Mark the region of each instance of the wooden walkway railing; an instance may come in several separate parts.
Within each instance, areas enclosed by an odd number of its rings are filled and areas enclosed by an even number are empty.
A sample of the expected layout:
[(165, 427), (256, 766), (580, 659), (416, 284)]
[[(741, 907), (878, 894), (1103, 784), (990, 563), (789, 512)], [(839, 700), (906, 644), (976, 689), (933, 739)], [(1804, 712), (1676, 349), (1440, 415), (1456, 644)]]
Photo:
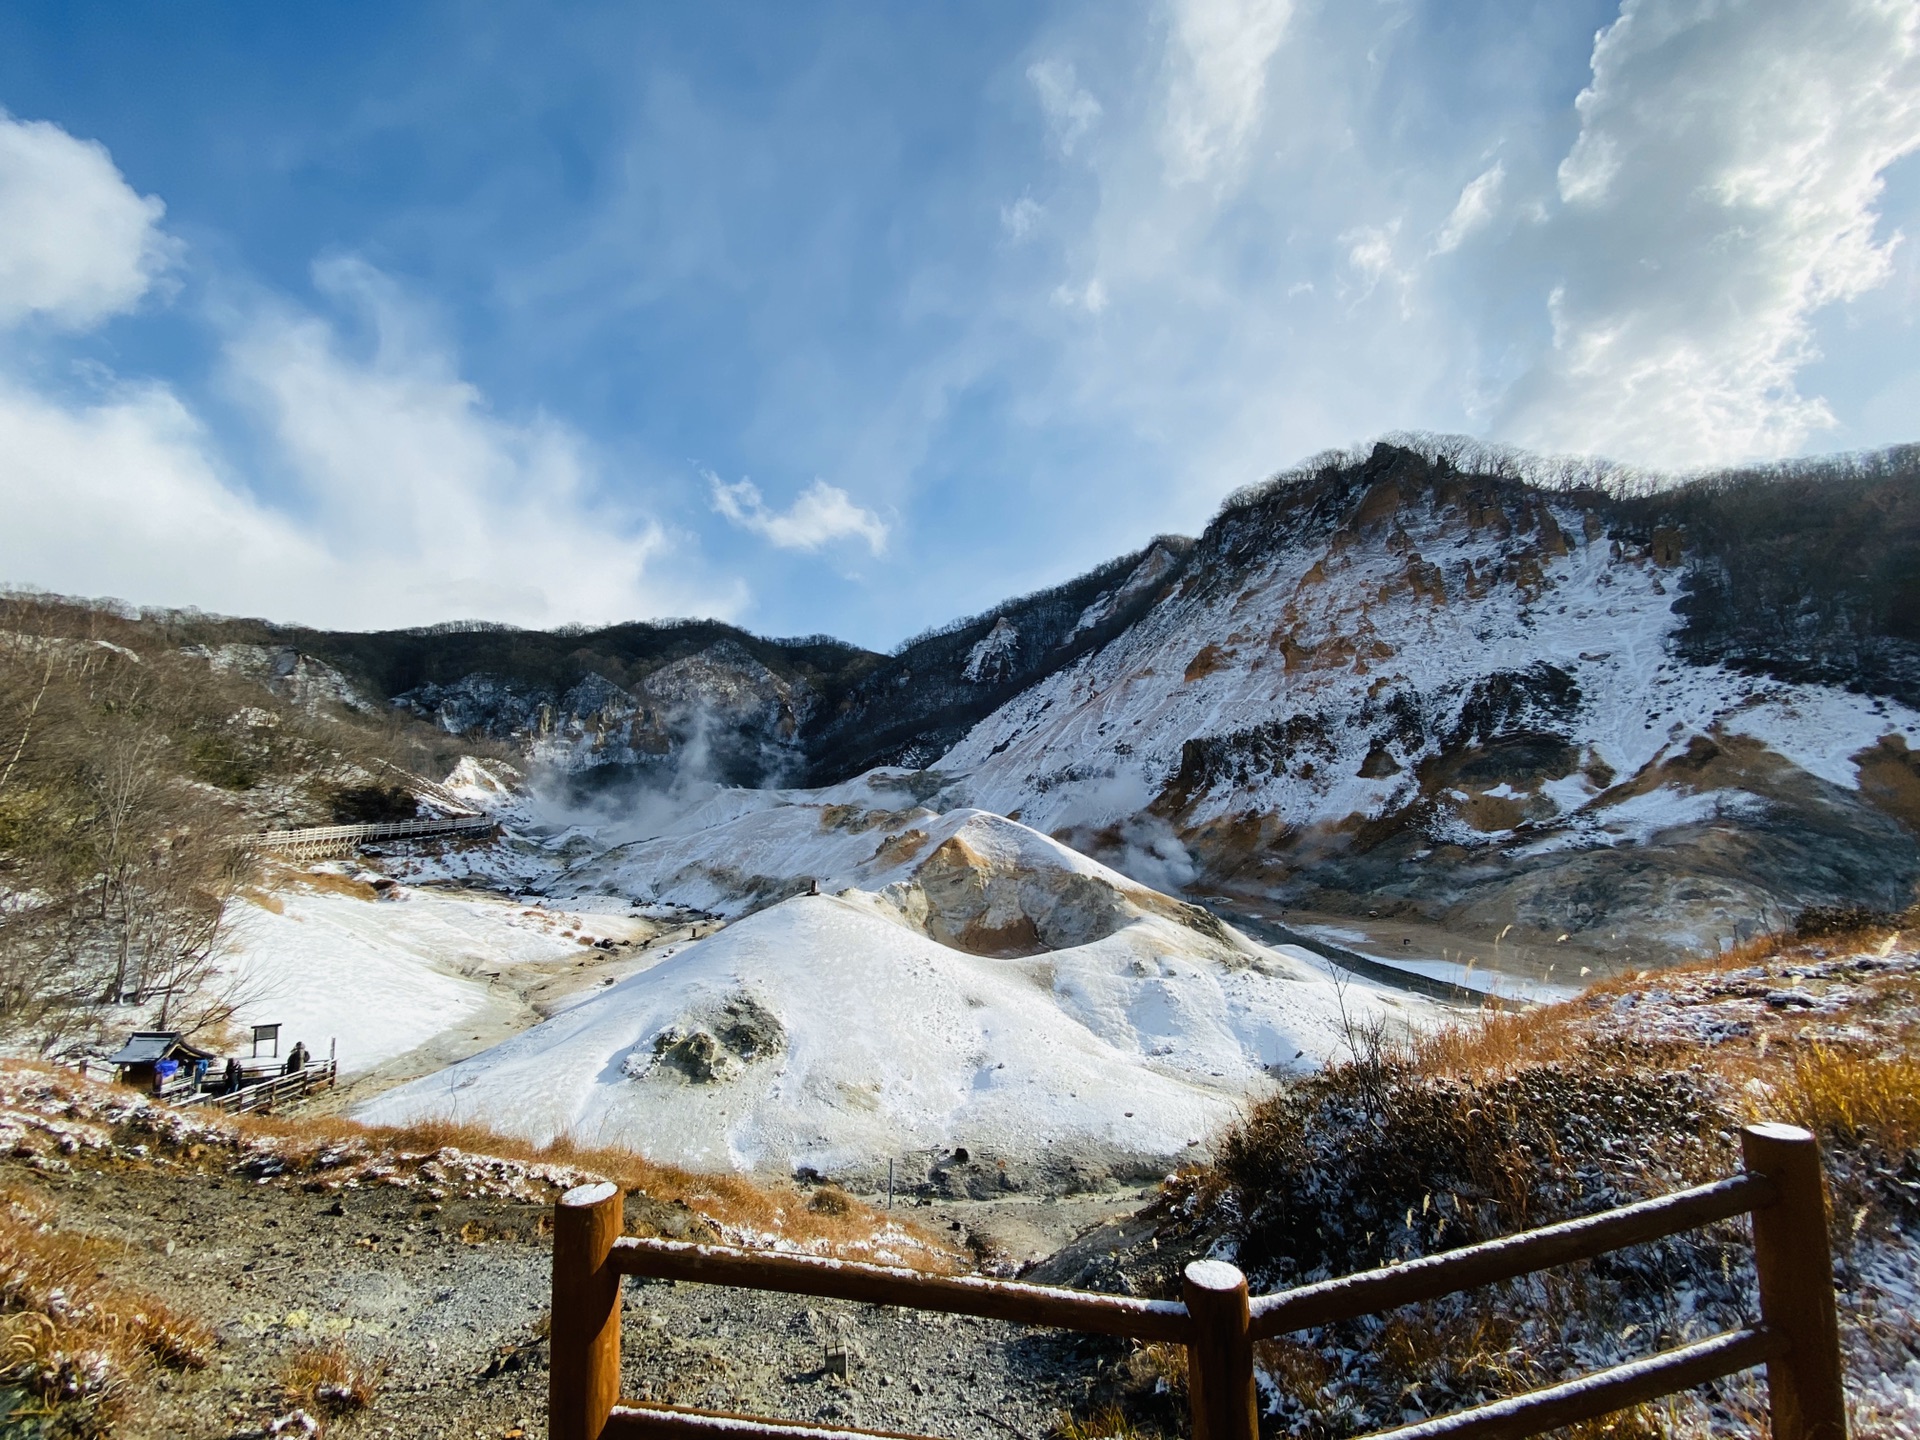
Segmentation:
[(222, 1110), (230, 1113), (271, 1112), (279, 1105), (321, 1090), (333, 1088), (337, 1081), (337, 1062), (332, 1059), (312, 1061), (298, 1071), (247, 1084), (236, 1090), (221, 1092), (206, 1090), (175, 1096), (162, 1095), (161, 1099), (176, 1106), (198, 1106)]
[(388, 839), (419, 838), (492, 830), (496, 823), (492, 817), (483, 815), (460, 815), (399, 821), (341, 825), (251, 833), (240, 837), (240, 843), (253, 847), (305, 855), (346, 853), (366, 842)]
[(1760, 1315), (1758, 1323), (1544, 1389), (1376, 1434), (1382, 1440), (1517, 1440), (1763, 1365), (1767, 1368), (1773, 1440), (1844, 1440), (1846, 1420), (1825, 1205), (1816, 1139), (1797, 1127), (1762, 1123), (1742, 1130), (1743, 1174), (1639, 1204), (1399, 1265), (1252, 1299), (1237, 1267), (1203, 1259), (1186, 1267), (1182, 1301), (1156, 1301), (815, 1258), (622, 1236), (622, 1194), (609, 1182), (579, 1187), (563, 1196), (555, 1209), (549, 1415), (549, 1440), (821, 1440), (883, 1434), (620, 1400), (620, 1285), (623, 1274), (691, 1281), (948, 1312), (1186, 1345), (1193, 1440), (1258, 1440), (1253, 1341), (1439, 1297), (1662, 1238), (1744, 1214), (1752, 1214)]

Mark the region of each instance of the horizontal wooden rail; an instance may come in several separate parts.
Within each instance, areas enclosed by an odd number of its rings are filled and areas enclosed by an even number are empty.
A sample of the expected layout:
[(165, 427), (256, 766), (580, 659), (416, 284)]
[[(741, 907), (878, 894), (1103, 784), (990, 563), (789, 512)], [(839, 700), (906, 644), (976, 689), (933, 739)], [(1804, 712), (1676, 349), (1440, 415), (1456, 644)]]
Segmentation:
[(905, 1268), (646, 1238), (622, 1237), (614, 1242), (607, 1264), (621, 1274), (773, 1291), (978, 1316), (1024, 1324), (1071, 1329), (1149, 1341), (1186, 1342), (1191, 1324), (1185, 1304), (970, 1277), (935, 1276)]
[(724, 1412), (624, 1401), (614, 1407), (601, 1434), (604, 1440), (929, 1440), (925, 1437), (902, 1432), (864, 1430), (797, 1421), (773, 1420)]
[(1258, 1339), (1371, 1314), (1590, 1258), (1625, 1247), (1659, 1239), (1765, 1207), (1774, 1199), (1777, 1190), (1766, 1177), (1750, 1173), (1648, 1201), (1408, 1262), (1255, 1298), (1251, 1304), (1253, 1337)]
[(387, 839), (430, 837), (443, 834), (474, 832), (491, 829), (497, 822), (489, 815), (461, 815), (449, 817), (431, 817), (404, 821), (376, 822), (256, 832), (237, 837), (238, 843), (266, 849), (296, 849), (314, 846)]
[(278, 1102), (332, 1087), (337, 1083), (337, 1062), (330, 1059), (312, 1062), (301, 1070), (247, 1083), (237, 1090), (223, 1091), (204, 1089), (177, 1097), (163, 1095), (161, 1099), (177, 1107), (197, 1106), (221, 1110), (231, 1113), (244, 1113), (260, 1109), (271, 1111)]
[(1730, 1332), (1552, 1386), (1422, 1422), (1369, 1435), (1363, 1440), (1515, 1440), (1586, 1421), (1671, 1393), (1684, 1390), (1781, 1358), (1790, 1347), (1786, 1338), (1761, 1326)]
[(549, 1408), (549, 1440), (855, 1440), (888, 1434), (618, 1401), (621, 1274), (827, 1297), (1182, 1344), (1186, 1349), (1193, 1440), (1258, 1440), (1252, 1340), (1388, 1310), (1575, 1262), (1751, 1213), (1761, 1323), (1529, 1393), (1384, 1432), (1370, 1440), (1512, 1440), (1590, 1419), (1765, 1363), (1773, 1440), (1846, 1440), (1846, 1413), (1821, 1168), (1815, 1136), (1796, 1127), (1758, 1123), (1740, 1133), (1746, 1172), (1726, 1181), (1395, 1266), (1250, 1300), (1245, 1276), (1224, 1261), (1197, 1260), (1184, 1268), (1183, 1304), (960, 1276), (934, 1276), (898, 1267), (621, 1236), (621, 1195), (611, 1183), (577, 1187), (556, 1205)]

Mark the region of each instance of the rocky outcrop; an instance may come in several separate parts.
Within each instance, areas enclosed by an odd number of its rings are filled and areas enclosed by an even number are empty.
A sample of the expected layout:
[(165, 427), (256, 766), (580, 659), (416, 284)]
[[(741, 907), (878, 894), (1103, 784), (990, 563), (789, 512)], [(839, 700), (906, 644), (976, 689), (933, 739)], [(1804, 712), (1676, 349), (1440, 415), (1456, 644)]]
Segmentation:
[[(1900, 909), (1920, 875), (1911, 754), (1920, 750), (1920, 722), (1888, 668), (1844, 659), (1898, 650), (1898, 584), (1850, 590), (1844, 574), (1809, 592), (1807, 620), (1771, 632), (1805, 658), (1845, 615), (1864, 637), (1812, 682), (1731, 653), (1732, 640), (1784, 614), (1781, 588), (1704, 624), (1705, 579), (1751, 567), (1731, 522), (1682, 523), (1741, 501), (1737, 486), (1668, 501), (1625, 502), (1595, 490), (1546, 491), (1512, 475), (1463, 474), (1442, 458), (1382, 444), (1362, 464), (1336, 463), (1289, 477), (1232, 502), (1187, 556), (1183, 579), (1120, 636), (1017, 695), (938, 761), (954, 800), (1018, 815), (1125, 870), (1140, 853), (1131, 836), (1143, 813), (1177, 834), (1205, 888), (1346, 914), (1418, 918), (1454, 933), (1551, 945), (1569, 937), (1655, 959), (1770, 927), (1802, 905), (1852, 903)], [(1866, 503), (1852, 483), (1802, 497), (1816, 538), (1833, 527), (1820, 506), (1846, 511)], [(1920, 493), (1920, 465), (1896, 483), (1904, 498), (1879, 503), (1896, 520)], [(1903, 542), (1897, 523), (1862, 562), (1871, 576)]]
[(802, 764), (796, 737), (819, 697), (805, 682), (779, 675), (738, 644), (725, 640), (651, 671), (630, 689), (591, 671), (564, 690), (527, 685), (496, 675), (472, 674), (445, 685), (428, 683), (394, 699), (454, 734), (483, 734), (522, 746), (532, 762), (581, 773), (607, 767), (662, 768), (692, 765), (710, 777), (752, 786), (776, 781)]
[(378, 706), (364, 694), (337, 668), (314, 656), (288, 646), (275, 647), (242, 643), (229, 643), (216, 646), (197, 645), (186, 647), (184, 653), (202, 658), (217, 672), (235, 674), (257, 681), (275, 695), (309, 713), (323, 713), (335, 706), (360, 713), (377, 713)]

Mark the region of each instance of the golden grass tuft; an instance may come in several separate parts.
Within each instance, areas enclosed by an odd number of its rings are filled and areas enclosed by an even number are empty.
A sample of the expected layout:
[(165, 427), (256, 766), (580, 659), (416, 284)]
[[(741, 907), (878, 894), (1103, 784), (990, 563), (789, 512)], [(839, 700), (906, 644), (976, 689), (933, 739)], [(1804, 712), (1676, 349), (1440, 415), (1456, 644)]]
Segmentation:
[(833, 1216), (844, 1216), (852, 1212), (855, 1202), (849, 1194), (838, 1186), (829, 1184), (817, 1188), (807, 1202), (807, 1208), (810, 1212)]
[(384, 1363), (359, 1356), (339, 1341), (302, 1345), (289, 1356), (280, 1369), (279, 1382), (289, 1404), (305, 1407), (330, 1418), (366, 1411), (373, 1406), (387, 1371)]
[(1048, 1432), (1052, 1440), (1143, 1440), (1144, 1432), (1117, 1404), (1107, 1404), (1080, 1417), (1066, 1410), (1056, 1414)]
[(1291, 1337), (1282, 1337), (1254, 1342), (1255, 1368), (1266, 1375), (1285, 1396), (1310, 1413), (1323, 1407), (1325, 1389), (1333, 1378), (1332, 1366), (1321, 1350)]
[(1869, 1054), (1816, 1042), (1791, 1058), (1790, 1068), (1775, 1089), (1790, 1119), (1818, 1134), (1835, 1137), (1849, 1144), (1873, 1144), (1897, 1155), (1920, 1143), (1920, 1057), (1909, 1051), (1892, 1054)]
[(378, 893), (370, 883), (331, 872), (301, 872), (292, 879), (289, 888), (297, 888), (320, 894), (333, 894), (370, 902), (378, 900)]
[(1187, 1348), (1180, 1343), (1153, 1342), (1137, 1346), (1125, 1359), (1124, 1368), (1127, 1380), (1138, 1388), (1157, 1392), (1162, 1390), (1170, 1394), (1184, 1394), (1187, 1387)]

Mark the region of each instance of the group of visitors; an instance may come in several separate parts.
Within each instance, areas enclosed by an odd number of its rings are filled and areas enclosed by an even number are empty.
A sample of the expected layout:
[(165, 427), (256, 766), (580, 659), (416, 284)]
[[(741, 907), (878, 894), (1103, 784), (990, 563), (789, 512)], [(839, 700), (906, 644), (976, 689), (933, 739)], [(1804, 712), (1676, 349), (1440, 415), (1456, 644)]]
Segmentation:
[[(156, 1097), (178, 1089), (177, 1080), (184, 1072), (194, 1093), (207, 1089), (210, 1060), (205, 1057), (197, 1057), (185, 1062), (169, 1057), (155, 1061), (153, 1071), (153, 1092)], [(239, 1090), (248, 1082), (247, 1068), (238, 1057), (228, 1057), (214, 1093), (229, 1094)], [(279, 1068), (282, 1075), (293, 1075), (305, 1069), (311, 1057), (303, 1042), (296, 1041)], [(265, 1077), (256, 1069), (252, 1077), (256, 1081)]]

